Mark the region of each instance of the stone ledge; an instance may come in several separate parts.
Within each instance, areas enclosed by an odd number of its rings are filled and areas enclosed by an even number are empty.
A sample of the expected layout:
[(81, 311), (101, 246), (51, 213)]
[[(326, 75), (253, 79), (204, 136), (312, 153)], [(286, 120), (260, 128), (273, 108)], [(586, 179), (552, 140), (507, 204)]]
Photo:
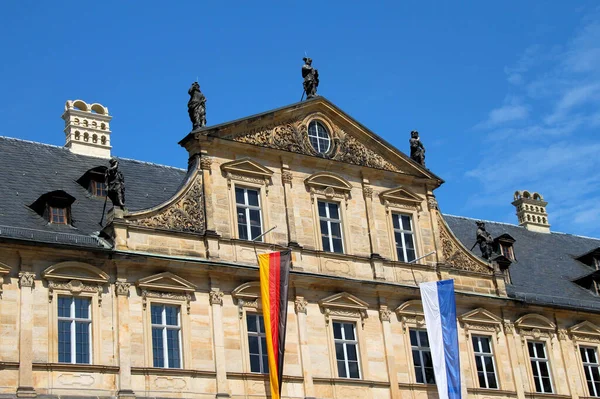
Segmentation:
[(131, 373), (138, 375), (161, 375), (184, 376), (197, 376), (212, 377), (216, 377), (216, 372), (207, 370), (185, 369), (164, 368), (148, 367), (131, 367)]
[[(226, 374), (227, 378), (238, 379), (252, 380), (263, 381), (269, 381), (269, 375), (267, 374), (252, 373), (234, 372), (227, 372)], [(304, 381), (304, 377), (300, 376), (283, 375), (283, 380), (289, 382), (300, 382)]]
[(371, 387), (390, 387), (389, 381), (380, 381), (359, 379), (345, 378), (331, 378), (317, 377), (313, 377), (313, 381), (316, 383), (327, 383), (337, 385), (361, 385)]
[(120, 367), (118, 366), (105, 365), (85, 364), (57, 363), (33, 363), (33, 369), (54, 370), (70, 371), (85, 372), (90, 372), (111, 373), (115, 374), (119, 372)]

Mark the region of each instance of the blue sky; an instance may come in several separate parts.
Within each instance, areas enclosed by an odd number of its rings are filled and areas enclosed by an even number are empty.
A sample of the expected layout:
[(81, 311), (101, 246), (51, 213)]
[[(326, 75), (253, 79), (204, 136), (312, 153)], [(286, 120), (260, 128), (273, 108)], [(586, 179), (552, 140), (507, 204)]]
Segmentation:
[(302, 91), (300, 69), (305, 50), (321, 73), (320, 93), (400, 149), (408, 152), (409, 131), (417, 128), (427, 149), (427, 167), (447, 181), (436, 193), (443, 212), (516, 224), (512, 195), (517, 188), (538, 191), (546, 198), (553, 231), (600, 237), (600, 142), (597, 135), (600, 125), (600, 10), (595, 1), (501, 2), (365, 2), (343, 1), (303, 2), (280, 1), (266, 2), (157, 2), (153, 1), (41, 2), (26, 0), (3, 3), (0, 19), (1, 50), (0, 135), (59, 145), (64, 145), (62, 113), (65, 100), (77, 98), (106, 105), (113, 116), (113, 153), (120, 156), (186, 168), (186, 151), (176, 144), (191, 129), (187, 113), (188, 87), (197, 77), (207, 98), (208, 124), (216, 124), (299, 101)]

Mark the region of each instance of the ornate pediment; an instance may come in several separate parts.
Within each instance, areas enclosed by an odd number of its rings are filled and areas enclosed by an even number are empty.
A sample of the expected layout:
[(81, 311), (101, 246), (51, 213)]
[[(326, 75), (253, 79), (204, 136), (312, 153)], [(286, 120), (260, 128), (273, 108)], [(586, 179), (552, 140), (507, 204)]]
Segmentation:
[(368, 317), (367, 313), (368, 303), (351, 294), (343, 292), (335, 294), (318, 301), (320, 306), (324, 312), (327, 324), (329, 324), (330, 318), (333, 316), (339, 316), (360, 319), (362, 324), (364, 324), (364, 320)]
[(170, 272), (161, 273), (139, 279), (136, 283), (137, 286), (143, 289), (158, 291), (177, 292), (193, 292), (196, 290), (196, 286), (190, 282)]
[(317, 172), (305, 179), (305, 185), (309, 188), (311, 195), (318, 194), (326, 196), (328, 198), (339, 198), (347, 200), (349, 196), (352, 186), (347, 180), (340, 176), (329, 172)]
[(108, 282), (109, 278), (108, 274), (93, 266), (82, 262), (70, 261), (62, 262), (51, 266), (42, 272), (42, 276), (49, 280), (78, 280), (86, 282), (98, 283), (103, 284)]
[(417, 208), (421, 204), (422, 200), (418, 195), (414, 193), (409, 189), (402, 186), (383, 191), (379, 195), (381, 200), (385, 206), (387, 211), (390, 207), (409, 208)]
[(543, 337), (551, 338), (556, 331), (556, 325), (546, 317), (538, 314), (526, 314), (518, 319), (514, 324), (522, 338), (530, 337), (536, 339)]
[(240, 174), (264, 178), (268, 178), (274, 173), (271, 170), (248, 158), (244, 158), (225, 163), (221, 165), (221, 169), (226, 173), (236, 174)]
[(567, 329), (568, 334), (575, 340), (593, 342), (600, 343), (600, 328), (594, 324), (588, 321), (584, 321)]
[(395, 309), (395, 312), (399, 318), (402, 324), (402, 329), (405, 333), (409, 327), (420, 328), (425, 328), (425, 323), (424, 314), (421, 300), (410, 300), (403, 303)]
[(482, 308), (477, 308), (466, 313), (458, 317), (459, 320), (467, 331), (473, 330), (478, 331), (486, 331), (498, 333), (501, 331), (502, 319), (490, 312)]
[(446, 263), (454, 268), (469, 271), (490, 274), (494, 271), (491, 265), (476, 256), (464, 246), (452, 232), (444, 220), (440, 213), (437, 213), (437, 218), (442, 249), (442, 255)]
[(233, 298), (237, 300), (239, 318), (243, 318), (244, 309), (245, 307), (253, 309), (259, 309), (260, 305), (259, 301), (260, 295), (260, 282), (255, 281), (253, 282), (249, 282), (242, 284), (234, 289), (231, 294)]
[[(195, 159), (185, 183), (173, 197), (164, 203), (153, 208), (141, 211), (132, 212), (125, 215), (126, 221), (130, 224), (149, 228), (190, 233), (204, 234), (205, 230), (205, 218), (203, 206), (203, 192), (202, 175), (199, 170), (201, 163), (198, 159)], [(210, 167), (210, 158), (203, 158), (202, 161), (205, 166)]]

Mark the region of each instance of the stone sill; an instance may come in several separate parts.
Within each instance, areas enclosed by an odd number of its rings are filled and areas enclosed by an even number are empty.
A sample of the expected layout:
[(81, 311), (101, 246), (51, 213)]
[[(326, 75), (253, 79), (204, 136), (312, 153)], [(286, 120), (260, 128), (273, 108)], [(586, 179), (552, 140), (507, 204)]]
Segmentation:
[(525, 397), (530, 398), (542, 398), (563, 399), (569, 399), (573, 398), (569, 395), (565, 395), (552, 393), (545, 393), (529, 392), (525, 392)]
[(371, 387), (390, 387), (389, 381), (380, 381), (359, 379), (345, 378), (331, 378), (317, 377), (313, 377), (313, 381), (316, 383), (328, 383), (336, 385), (359, 385)]
[[(250, 380), (263, 381), (269, 381), (269, 375), (267, 374), (254, 373), (234, 372), (227, 372), (226, 374), (227, 378), (236, 379)], [(283, 380), (289, 382), (300, 382), (304, 381), (303, 377), (299, 376), (283, 375)]]
[(0, 369), (18, 369), (19, 367), (19, 362), (11, 362), (1, 361), (0, 364)]
[(517, 396), (517, 392), (515, 391), (502, 390), (498, 389), (488, 388), (467, 388), (467, 393), (478, 394), (497, 396)]
[(437, 388), (435, 384), (415, 383), (399, 383), (399, 388), (404, 389), (409, 389), (422, 391), (435, 392), (437, 393)]
[(93, 372), (108, 373), (115, 374), (119, 372), (120, 367), (118, 366), (87, 364), (58, 363), (33, 363), (33, 369), (41, 369), (51, 371), (64, 371), (87, 372)]
[(183, 376), (188, 376), (211, 377), (215, 377), (217, 372), (213, 371), (191, 369), (161, 368), (155, 367), (131, 367), (132, 374), (141, 375), (160, 375)]

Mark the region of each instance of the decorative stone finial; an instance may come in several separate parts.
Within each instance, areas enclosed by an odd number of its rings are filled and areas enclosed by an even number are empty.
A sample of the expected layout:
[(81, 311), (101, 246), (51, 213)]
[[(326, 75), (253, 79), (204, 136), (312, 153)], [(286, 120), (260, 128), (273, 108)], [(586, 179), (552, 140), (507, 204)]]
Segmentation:
[(312, 58), (304, 57), (303, 59), (305, 63), (302, 67), (302, 76), (304, 79), (303, 85), (307, 100), (317, 96), (317, 88), (319, 84), (319, 75), (318, 70), (312, 67)]
[(420, 140), (418, 131), (414, 130), (415, 131), (411, 131), (411, 137), (409, 141), (410, 145), (410, 157), (415, 161), (421, 165), (425, 167), (425, 148), (423, 144)]
[(188, 91), (190, 98), (188, 102), (188, 111), (190, 119), (193, 125), (193, 130), (196, 130), (206, 126), (206, 98), (200, 90), (199, 82), (194, 82)]

